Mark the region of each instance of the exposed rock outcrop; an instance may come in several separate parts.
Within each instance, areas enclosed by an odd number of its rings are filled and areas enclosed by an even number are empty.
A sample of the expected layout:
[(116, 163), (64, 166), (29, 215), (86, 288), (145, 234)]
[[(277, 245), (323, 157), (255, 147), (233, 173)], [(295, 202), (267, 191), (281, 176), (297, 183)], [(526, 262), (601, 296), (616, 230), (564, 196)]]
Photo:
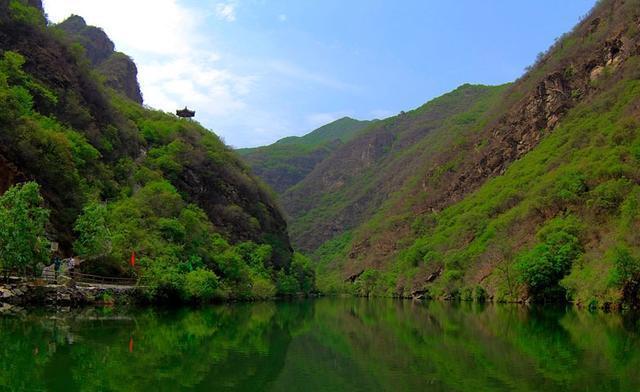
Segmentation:
[[(545, 133), (553, 131), (567, 111), (600, 90), (594, 82), (606, 69), (613, 74), (629, 57), (639, 54), (640, 41), (635, 41), (620, 31), (606, 38), (593, 52), (574, 57), (570, 63), (560, 63), (550, 70), (530, 91), (493, 125), (487, 129), (490, 133), (489, 142), (484, 148), (475, 150), (462, 168), (449, 174), (444, 183), (448, 185), (445, 191), (431, 192), (433, 195), (423, 207), (423, 211), (440, 209), (459, 200), (489, 177), (502, 174), (511, 163), (530, 151), (536, 146)], [(435, 171), (439, 169), (435, 167), (425, 174), (425, 184), (435, 177)], [(425, 185), (425, 192), (431, 188)], [(514, 91), (520, 85), (514, 85)]]
[(120, 52), (115, 52), (115, 46), (106, 33), (101, 29), (97, 27), (87, 25), (84, 19), (78, 15), (73, 15), (58, 25), (56, 26), (66, 32), (72, 40), (76, 41), (84, 47), (87, 57), (96, 69), (105, 76), (105, 81), (106, 85), (122, 93), (137, 103), (142, 104), (143, 100), (139, 85), (137, 78), (137, 67), (131, 58)]
[(115, 52), (97, 68), (105, 77), (105, 84), (110, 87), (125, 94), (128, 97), (139, 104), (143, 104), (143, 98), (137, 78), (138, 71), (135, 62), (128, 56), (119, 52)]
[(95, 66), (99, 65), (109, 58), (115, 52), (115, 45), (102, 29), (92, 26), (88, 26), (83, 18), (77, 15), (73, 15), (58, 25), (56, 26), (63, 30), (84, 47), (87, 57), (91, 62)]

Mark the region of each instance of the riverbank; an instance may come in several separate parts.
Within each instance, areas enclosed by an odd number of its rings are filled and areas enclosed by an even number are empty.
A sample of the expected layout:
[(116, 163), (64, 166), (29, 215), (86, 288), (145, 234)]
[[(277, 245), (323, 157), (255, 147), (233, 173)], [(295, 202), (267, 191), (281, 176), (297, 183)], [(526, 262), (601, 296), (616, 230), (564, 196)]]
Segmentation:
[(140, 289), (133, 287), (103, 286), (64, 284), (53, 284), (40, 281), (31, 282), (15, 281), (0, 284), (0, 303), (22, 306), (63, 306), (74, 307), (120, 303), (129, 303), (134, 302), (141, 296)]

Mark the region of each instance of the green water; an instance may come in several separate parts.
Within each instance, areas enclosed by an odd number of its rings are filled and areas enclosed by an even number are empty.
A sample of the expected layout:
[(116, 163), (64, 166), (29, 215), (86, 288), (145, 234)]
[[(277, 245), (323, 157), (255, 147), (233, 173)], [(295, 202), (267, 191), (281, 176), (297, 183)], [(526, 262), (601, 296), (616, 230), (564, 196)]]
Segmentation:
[(616, 314), (592, 313), (567, 309), (528, 309), (515, 306), (480, 306), (476, 304), (414, 303), (407, 301), (350, 299), (320, 299), (313, 301), (224, 305), (200, 309), (152, 310), (87, 309), (77, 312), (32, 311), (0, 317), (0, 390), (117, 391), (243, 390), (338, 391), (485, 391), (543, 391), (564, 390), (587, 391), (640, 391), (640, 325), (635, 317)]

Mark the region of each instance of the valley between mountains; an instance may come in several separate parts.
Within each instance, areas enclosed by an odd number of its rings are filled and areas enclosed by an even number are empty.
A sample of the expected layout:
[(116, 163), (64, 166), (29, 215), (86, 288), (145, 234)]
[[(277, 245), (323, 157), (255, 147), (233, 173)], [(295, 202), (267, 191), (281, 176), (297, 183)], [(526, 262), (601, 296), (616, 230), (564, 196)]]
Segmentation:
[(348, 292), (367, 295), (508, 301), (569, 301), (585, 306), (606, 307), (637, 302), (640, 265), (639, 219), (640, 173), (640, 3), (633, 1), (602, 1), (572, 30), (561, 37), (517, 81), (501, 86), (464, 85), (413, 110), (389, 118), (366, 123), (345, 117), (302, 137), (284, 139), (271, 146), (238, 150), (248, 165), (277, 192), (285, 211), (293, 246), (310, 256), (316, 265), (319, 288), (324, 292)]

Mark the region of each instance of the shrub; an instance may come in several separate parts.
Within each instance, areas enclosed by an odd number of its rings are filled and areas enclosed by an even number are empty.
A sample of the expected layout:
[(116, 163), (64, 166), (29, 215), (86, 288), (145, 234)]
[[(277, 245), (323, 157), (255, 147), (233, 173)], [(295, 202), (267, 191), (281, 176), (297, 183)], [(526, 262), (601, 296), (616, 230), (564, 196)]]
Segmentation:
[(557, 299), (564, 292), (558, 283), (569, 272), (574, 261), (582, 252), (582, 247), (577, 235), (579, 230), (579, 226), (576, 220), (571, 218), (557, 218), (548, 223), (538, 234), (538, 238), (541, 242), (532, 249), (520, 255), (517, 259), (515, 267), (520, 274), (520, 282), (526, 284), (534, 299)]
[(462, 289), (460, 293), (460, 299), (463, 301), (471, 301), (474, 299), (473, 296), (473, 289), (469, 287), (466, 287)]
[(46, 21), (44, 17), (40, 11), (34, 7), (29, 6), (18, 0), (12, 0), (9, 4), (9, 8), (12, 16), (15, 20), (35, 26), (43, 27), (45, 25)]
[(186, 299), (198, 301), (208, 301), (214, 298), (216, 290), (219, 285), (219, 280), (215, 273), (209, 270), (203, 269), (197, 269), (186, 274), (185, 278), (184, 289), (183, 289)]
[(611, 271), (609, 280), (611, 284), (623, 290), (623, 301), (634, 303), (638, 301), (638, 293), (640, 286), (640, 259), (634, 256), (629, 248), (623, 245), (618, 245), (613, 251), (612, 257), (614, 266)]
[(486, 290), (483, 287), (479, 285), (475, 287), (474, 294), (474, 298), (476, 302), (482, 303), (486, 301), (488, 297)]
[(584, 174), (577, 172), (571, 172), (562, 176), (557, 180), (554, 191), (554, 197), (558, 202), (565, 203), (574, 203), (580, 200), (581, 196), (587, 191), (586, 178)]
[(625, 179), (615, 179), (603, 183), (596, 187), (590, 194), (590, 198), (588, 201), (588, 205), (598, 213), (612, 212), (616, 211), (629, 192), (632, 186), (631, 180)]
[(276, 295), (277, 291), (276, 287), (268, 278), (258, 275), (251, 277), (251, 297), (254, 299), (267, 299), (272, 298)]
[(276, 287), (278, 295), (294, 295), (298, 292), (299, 284), (293, 276), (286, 274), (284, 270), (280, 270), (276, 275)]
[(307, 295), (316, 289), (316, 277), (314, 269), (311, 267), (311, 263), (309, 259), (300, 253), (296, 252), (293, 256), (290, 268), (291, 273), (295, 278), (301, 291)]
[(374, 294), (380, 275), (380, 271), (373, 269), (367, 269), (355, 280), (355, 291), (357, 295), (364, 296), (368, 297)]
[(178, 268), (179, 263), (176, 258), (165, 256), (161, 256), (154, 259), (146, 257), (140, 259), (139, 263), (142, 268), (142, 279), (146, 288), (145, 292), (148, 297), (159, 299), (174, 299), (178, 297), (181, 292), (184, 285), (184, 275)]

